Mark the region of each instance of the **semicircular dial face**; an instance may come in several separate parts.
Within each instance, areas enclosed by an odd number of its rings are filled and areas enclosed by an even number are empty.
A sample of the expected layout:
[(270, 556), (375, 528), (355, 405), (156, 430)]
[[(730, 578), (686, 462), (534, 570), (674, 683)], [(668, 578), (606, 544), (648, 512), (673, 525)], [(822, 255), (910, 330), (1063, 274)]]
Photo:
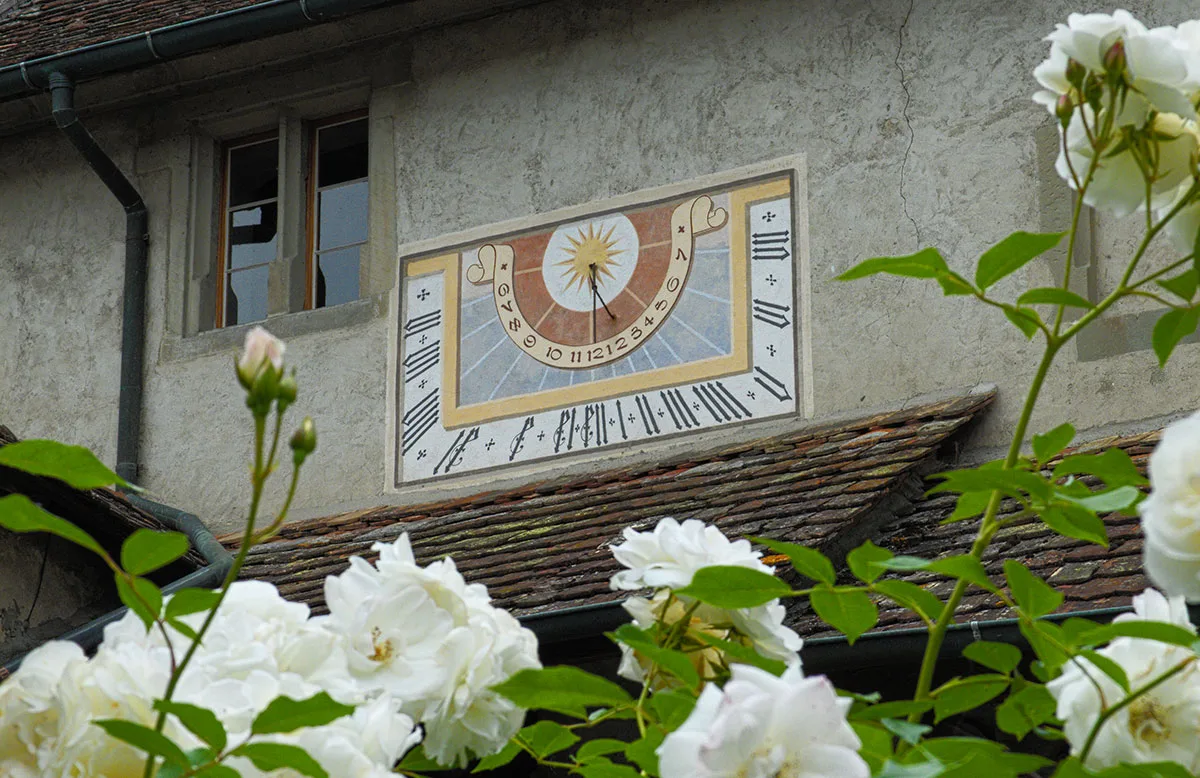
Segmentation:
[(635, 224), (628, 215), (613, 214), (558, 226), (551, 235), (481, 249), (481, 256), (495, 257), (495, 305), (507, 335), (519, 348), (543, 364), (564, 369), (591, 369), (625, 358), (648, 340), (666, 320), (686, 286), (693, 259), (693, 218), (702, 218), (707, 230), (723, 225), (727, 214), (705, 197), (672, 211), (662, 209), (632, 215), (644, 223)]

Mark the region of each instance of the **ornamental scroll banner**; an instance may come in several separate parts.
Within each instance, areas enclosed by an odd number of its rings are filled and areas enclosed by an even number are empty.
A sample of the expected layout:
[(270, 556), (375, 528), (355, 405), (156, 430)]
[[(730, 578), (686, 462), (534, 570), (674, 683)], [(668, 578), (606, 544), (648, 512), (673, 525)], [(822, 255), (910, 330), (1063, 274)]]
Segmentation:
[(793, 185), (790, 171), (668, 197), (646, 196), (641, 205), (595, 206), (592, 215), (542, 223), (404, 258), (397, 373), (397, 484), (486, 469), (797, 412), (797, 327)]

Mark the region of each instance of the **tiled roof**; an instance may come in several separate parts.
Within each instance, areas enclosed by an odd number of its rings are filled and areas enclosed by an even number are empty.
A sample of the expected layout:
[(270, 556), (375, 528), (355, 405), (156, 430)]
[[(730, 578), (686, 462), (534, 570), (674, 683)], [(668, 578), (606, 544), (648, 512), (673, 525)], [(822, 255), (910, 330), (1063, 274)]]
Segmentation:
[[(1139, 593), (1149, 584), (1142, 571), (1142, 535), (1137, 517), (1114, 515), (1105, 517), (1109, 548), (1058, 535), (1036, 518), (1020, 519), (999, 531), (984, 556), (985, 567), (994, 580), (1003, 581), (1002, 565), (1007, 558), (1019, 560), (1066, 595), (1059, 612), (1087, 611), (1129, 605), (1131, 596)], [(895, 553), (934, 558), (968, 553), (979, 524), (973, 520), (944, 525), (940, 524), (954, 509), (955, 495), (940, 494), (918, 501), (911, 512), (881, 528), (873, 542)], [(1095, 440), (1066, 453), (1098, 453), (1113, 447), (1124, 449), (1144, 473), (1150, 454), (1162, 433), (1154, 431), (1139, 434)], [(961, 622), (981, 622), (1015, 617), (992, 595), (972, 586), (962, 602), (956, 618)], [(881, 602), (880, 629), (921, 626), (912, 613)], [(904, 576), (945, 599), (954, 582), (922, 572)], [(1014, 515), (1019, 507), (1011, 500), (1001, 505), (1001, 515)], [(811, 623), (809, 631), (818, 631), (818, 626)]]
[[(0, 467), (0, 496), (14, 492), (24, 494), (50, 512), (69, 520), (89, 533), (111, 551), (117, 551), (125, 537), (137, 530), (143, 528), (160, 531), (168, 528), (155, 517), (128, 502), (121, 494), (109, 489), (76, 490), (55, 479), (30, 475), (5, 467)], [(165, 568), (164, 573), (169, 580), (205, 566), (208, 562), (193, 547), (180, 561)], [(0, 424), (0, 447), (17, 441), (17, 437), (6, 427)]]
[[(418, 559), (425, 563), (450, 554), (467, 579), (487, 585), (495, 602), (519, 616), (617, 600), (625, 594), (609, 591), (608, 580), (618, 566), (607, 548), (626, 527), (650, 528), (661, 517), (696, 518), (716, 524), (729, 536), (761, 535), (813, 545), (837, 557), (869, 536), (903, 504), (920, 493), (920, 476), (937, 466), (937, 450), (957, 431), (985, 409), (995, 396), (987, 390), (939, 402), (817, 427), (643, 467), (608, 471), (583, 478), (536, 483), (512, 490), (417, 506), (383, 507), (286, 525), (279, 537), (250, 551), (242, 577), (271, 580), (285, 596), (324, 611), (323, 580), (345, 568), (350, 554), (372, 558), (370, 544), (409, 532)], [(229, 535), (222, 541), (236, 547), (237, 538)]]
[(0, 66), (70, 50), (246, 6), (256, 5), (264, 0), (190, 0), (184, 3), (177, 0), (19, 0), (6, 12), (0, 12)]

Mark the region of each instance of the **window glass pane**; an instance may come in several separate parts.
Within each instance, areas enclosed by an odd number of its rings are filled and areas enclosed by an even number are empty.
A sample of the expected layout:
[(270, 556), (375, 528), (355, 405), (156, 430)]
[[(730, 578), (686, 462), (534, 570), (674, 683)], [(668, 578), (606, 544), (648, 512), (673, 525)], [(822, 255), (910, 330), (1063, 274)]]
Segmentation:
[(319, 192), (319, 203), (318, 248), (322, 250), (365, 241), (367, 237), (367, 221), (368, 183), (364, 181)]
[(335, 250), (320, 254), (317, 259), (316, 300), (317, 307), (331, 306), (357, 300), (359, 296), (359, 246), (349, 248)]
[(229, 189), (229, 207), (242, 204), (277, 197), (278, 160), (278, 141), (274, 139), (268, 141), (231, 149), (229, 153), (228, 167)]
[(267, 291), (269, 266), (263, 266), (230, 273), (227, 278), (225, 326), (263, 320), (267, 316)]
[(319, 129), (317, 143), (318, 187), (324, 187), (343, 182), (367, 177), (367, 119), (362, 119)]
[(277, 217), (278, 203), (268, 203), (263, 205), (236, 211), (230, 214), (229, 236), (230, 254), (230, 270), (273, 261), (276, 257)]

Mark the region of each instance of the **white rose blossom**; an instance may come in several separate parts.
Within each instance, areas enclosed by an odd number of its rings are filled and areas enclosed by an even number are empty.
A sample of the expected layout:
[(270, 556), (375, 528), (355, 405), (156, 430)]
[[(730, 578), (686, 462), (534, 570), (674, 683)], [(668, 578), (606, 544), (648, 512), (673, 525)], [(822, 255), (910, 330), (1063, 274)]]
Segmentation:
[(283, 355), (286, 349), (285, 344), (261, 326), (256, 326), (247, 333), (243, 348), (237, 363), (237, 374), (245, 385), (249, 386), (265, 364), (269, 364), (276, 372), (282, 374), (283, 366)]
[(845, 718), (852, 702), (837, 695), (831, 683), (822, 676), (806, 678), (794, 667), (778, 677), (754, 667), (737, 664), (724, 688), (706, 686), (688, 719), (658, 747), (661, 778), (867, 778), (871, 771), (857, 752), (862, 744)]
[(483, 756), (498, 752), (521, 726), (524, 711), (490, 689), (521, 669), (539, 667), (536, 638), (508, 614), (493, 607), (484, 586), (466, 583), (450, 558), (423, 567), (417, 565), (406, 533), (391, 544), (374, 544), (381, 557), (376, 566), (354, 557), (347, 572), (326, 579), (326, 599), (331, 614), (320, 621), (339, 638), (348, 663), (348, 681), (365, 697), (385, 690), (403, 701), (403, 710), (425, 726), (425, 753), (446, 766), (467, 764), (471, 755)]
[[(610, 587), (619, 590), (660, 588), (651, 600), (632, 596), (623, 605), (638, 627), (647, 629), (660, 619), (674, 624), (695, 601), (676, 595), (671, 599), (665, 588), (678, 589), (689, 585), (697, 570), (710, 566), (739, 566), (770, 574), (775, 570), (761, 562), (761, 553), (755, 552), (747, 540), (730, 541), (718, 528), (693, 519), (680, 523), (669, 517), (661, 520), (651, 532), (624, 529), (624, 541), (612, 548), (613, 556), (627, 568), (614, 574)], [(693, 613), (688, 629), (735, 642), (747, 642), (761, 655), (798, 668), (803, 640), (783, 623), (785, 609), (777, 600), (757, 607), (729, 610), (701, 603)], [(622, 645), (621, 676), (640, 682), (644, 677), (644, 671), (635, 653), (627, 646)], [(715, 651), (697, 651), (692, 658), (703, 678), (720, 658), (720, 653)]]
[(1139, 506), (1144, 537), (1144, 564), (1147, 575), (1154, 584), (1169, 595), (1181, 595), (1191, 602), (1200, 601), (1200, 412), (1169, 425), (1164, 431), (1161, 440), (1149, 459), (1150, 494)]
[[(1182, 764), (1192, 775), (1200, 771), (1200, 741), (1195, 734), (1200, 730), (1200, 671), (1194, 663), (1169, 680), (1158, 685), (1112, 715), (1101, 728), (1088, 755), (1086, 766), (1098, 770), (1121, 763), (1133, 764), (1166, 761)], [(1123, 699), (1125, 693), (1116, 683), (1087, 660), (1082, 658), (1065, 666), (1062, 675), (1046, 684), (1057, 701), (1056, 715), (1065, 722), (1063, 730), (1074, 754), (1079, 755), (1102, 712)], [(1195, 655), (1188, 649), (1152, 640), (1119, 637), (1097, 652), (1115, 662), (1126, 672), (1132, 689), (1141, 688)], [(1167, 621), (1195, 632), (1187, 617), (1187, 609), (1182, 597), (1167, 598), (1151, 588), (1133, 599), (1135, 613), (1120, 616), (1117, 620)]]

